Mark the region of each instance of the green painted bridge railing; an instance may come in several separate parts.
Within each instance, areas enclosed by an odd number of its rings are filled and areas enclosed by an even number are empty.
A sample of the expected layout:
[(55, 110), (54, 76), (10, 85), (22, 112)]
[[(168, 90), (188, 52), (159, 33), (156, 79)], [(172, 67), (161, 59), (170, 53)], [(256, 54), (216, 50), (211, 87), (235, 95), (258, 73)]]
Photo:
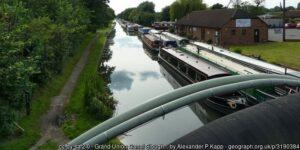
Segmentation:
[(178, 89), (163, 95), (157, 97), (152, 99), (145, 103), (127, 112), (115, 117), (108, 120), (100, 124), (81, 135), (70, 142), (66, 145), (72, 146), (81, 145), (88, 145), (103, 144), (111, 139), (147, 122), (180, 108), (195, 102), (207, 99), (208, 98), (217, 95), (227, 94), (232, 92), (250, 88), (257, 88), (267, 86), (278, 86), (283, 85), (296, 86), (300, 86), (300, 80), (293, 77), (281, 75), (267, 74), (257, 74), (259, 75), (254, 75), (232, 76), (214, 79), (201, 82)]

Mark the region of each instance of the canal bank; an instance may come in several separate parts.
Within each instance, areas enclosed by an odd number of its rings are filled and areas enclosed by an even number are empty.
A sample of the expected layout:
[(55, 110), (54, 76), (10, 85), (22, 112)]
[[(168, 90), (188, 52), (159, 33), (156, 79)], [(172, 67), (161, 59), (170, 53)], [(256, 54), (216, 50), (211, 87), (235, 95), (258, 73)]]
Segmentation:
[[(78, 81), (79, 81), (74, 90), (72, 94), (68, 104), (65, 109), (65, 116), (63, 116), (62, 130), (69, 139), (73, 139), (87, 130), (100, 122), (104, 121), (104, 118), (107, 118), (109, 116), (96, 116), (91, 114), (91, 107), (87, 104), (86, 100), (90, 100), (88, 97), (87, 91), (90, 91), (91, 97), (96, 99), (101, 97), (97, 97), (100, 93), (102, 98), (107, 100), (110, 99), (110, 92), (106, 90), (107, 89), (106, 77), (102, 75), (103, 71), (99, 68), (103, 65), (101, 65), (105, 60), (110, 58), (105, 58), (108, 51), (106, 48), (108, 47), (109, 41), (113, 28), (113, 25), (103, 29), (98, 30), (99, 37), (97, 39), (95, 44), (91, 50), (88, 61), (81, 74)], [(112, 112), (114, 109), (107, 109), (108, 111)], [(93, 82), (95, 84), (90, 84)], [(96, 114), (101, 114), (100, 112)], [(96, 110), (95, 108), (92, 110)]]
[[(121, 114), (145, 102), (149, 99), (170, 91), (177, 87), (172, 85), (168, 80), (162, 71), (162, 66), (157, 61), (157, 53), (150, 50), (146, 49), (142, 42), (135, 36), (127, 35), (118, 23), (116, 29), (116, 35), (114, 39), (114, 45), (109, 46), (113, 53), (112, 58), (106, 65), (116, 67), (111, 77), (111, 81), (110, 88), (113, 93), (114, 98), (118, 101), (117, 109), (115, 115), (116, 116)], [(180, 137), (183, 136), (213, 119), (205, 118), (208, 116), (202, 115), (207, 109), (200, 106), (195, 106), (193, 107), (189, 106), (171, 113), (163, 117), (154, 120), (125, 134), (119, 136), (119, 138), (123, 144), (127, 145), (134, 144), (168, 144)], [(172, 79), (176, 81), (178, 79)]]

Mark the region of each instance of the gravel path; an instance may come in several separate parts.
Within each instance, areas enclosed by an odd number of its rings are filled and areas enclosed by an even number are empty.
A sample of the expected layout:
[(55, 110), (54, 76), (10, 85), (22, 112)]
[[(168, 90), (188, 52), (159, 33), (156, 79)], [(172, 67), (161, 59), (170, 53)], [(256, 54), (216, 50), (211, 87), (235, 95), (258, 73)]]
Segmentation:
[(58, 125), (58, 118), (63, 115), (64, 115), (64, 108), (65, 104), (67, 104), (72, 93), (76, 85), (79, 76), (87, 62), (89, 57), (90, 51), (90, 50), (94, 45), (99, 36), (100, 35), (96, 35), (86, 48), (83, 53), (83, 54), (80, 59), (77, 63), (73, 70), (71, 75), (66, 83), (62, 89), (61, 88), (60, 94), (52, 98), (51, 106), (47, 113), (41, 119), (41, 123), (42, 135), (38, 142), (32, 147), (29, 149), (34, 150), (35, 150), (39, 147), (44, 144), (48, 141), (51, 140), (55, 142), (60, 145), (67, 143), (69, 140), (64, 134)]

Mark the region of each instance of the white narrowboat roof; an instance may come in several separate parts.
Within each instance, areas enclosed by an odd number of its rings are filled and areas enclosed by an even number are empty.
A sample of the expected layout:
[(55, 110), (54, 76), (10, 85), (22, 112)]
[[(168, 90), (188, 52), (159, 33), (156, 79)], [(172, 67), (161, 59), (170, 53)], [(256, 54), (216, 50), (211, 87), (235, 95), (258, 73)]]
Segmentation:
[(188, 39), (174, 34), (167, 32), (162, 32), (162, 34), (166, 36), (174, 39), (179, 41), (184, 40), (188, 40)]
[(199, 51), (199, 55), (198, 52), (198, 48), (194, 45), (189, 44), (184, 47), (183, 48), (188, 51), (213, 63), (227, 69), (237, 73), (237, 74), (244, 75), (253, 74), (257, 74), (261, 73), (253, 69), (246, 66), (244, 66), (226, 58), (215, 54), (203, 49)]
[[(280, 74), (285, 74), (285, 68), (268, 63), (263, 61), (252, 58), (239, 54), (226, 50), (225, 49), (214, 46), (214, 52), (218, 53), (225, 56), (229, 57), (251, 65), (256, 67), (261, 68), (267, 71)], [(212, 45), (200, 42), (194, 42), (194, 44), (207, 49), (210, 50), (212, 50)], [(295, 70), (289, 69), (287, 69), (287, 74), (300, 78), (300, 72)]]
[(154, 36), (149, 34), (145, 34), (145, 36), (144, 34), (145, 38), (149, 39), (151, 41), (160, 41), (158, 38)]
[(162, 48), (162, 50), (168, 53), (178, 59), (193, 67), (201, 72), (206, 74), (209, 77), (217, 75), (229, 74), (228, 72), (222, 69), (217, 67), (214, 65), (207, 62), (206, 61), (191, 55), (183, 52), (174, 48)]
[(156, 34), (158, 38), (162, 40), (163, 41), (172, 41), (176, 42), (176, 41), (167, 37), (163, 35), (158, 35)]
[(161, 31), (160, 31), (153, 29), (148, 32), (151, 34), (161, 34)]

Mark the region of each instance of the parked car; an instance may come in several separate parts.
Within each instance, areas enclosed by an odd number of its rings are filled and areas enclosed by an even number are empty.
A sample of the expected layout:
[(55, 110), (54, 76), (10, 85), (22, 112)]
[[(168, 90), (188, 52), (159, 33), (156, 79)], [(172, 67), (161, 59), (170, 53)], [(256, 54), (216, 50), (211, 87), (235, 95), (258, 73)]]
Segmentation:
[(300, 23), (298, 23), (297, 26), (298, 29), (300, 29)]
[(293, 23), (286, 23), (285, 26), (287, 28), (296, 28), (297, 26), (297, 24)]

